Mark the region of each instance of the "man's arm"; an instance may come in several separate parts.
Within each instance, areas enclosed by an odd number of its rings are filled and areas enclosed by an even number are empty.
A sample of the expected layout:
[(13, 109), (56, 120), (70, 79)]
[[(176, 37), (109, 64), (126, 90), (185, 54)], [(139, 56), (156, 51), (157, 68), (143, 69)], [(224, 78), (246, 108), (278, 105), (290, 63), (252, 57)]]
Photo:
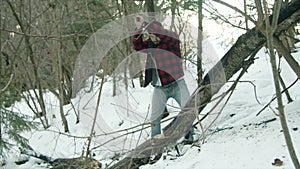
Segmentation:
[(148, 43), (150, 42), (146, 41), (143, 41), (142, 35), (141, 34), (143, 29), (147, 24), (144, 20), (142, 16), (136, 16), (135, 20), (134, 21), (136, 26), (136, 30), (133, 37), (133, 48), (138, 51), (141, 50), (146, 49), (148, 47)]
[(144, 41), (143, 40), (141, 34), (141, 30), (138, 31), (137, 30), (134, 34), (133, 39), (133, 48), (138, 51), (141, 50), (146, 49), (148, 46), (148, 42), (149, 44), (148, 40)]

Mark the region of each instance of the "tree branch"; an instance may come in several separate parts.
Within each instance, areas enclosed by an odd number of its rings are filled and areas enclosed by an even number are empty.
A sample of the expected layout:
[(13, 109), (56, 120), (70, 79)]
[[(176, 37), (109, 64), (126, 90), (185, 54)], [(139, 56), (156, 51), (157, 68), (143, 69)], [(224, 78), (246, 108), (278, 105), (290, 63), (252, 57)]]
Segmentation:
[(11, 74), (10, 78), (6, 85), (3, 89), (0, 90), (0, 93), (4, 92), (9, 86), (11, 83), (13, 79), (14, 75), (15, 74)]
[[(269, 102), (270, 103), (268, 103), (255, 115), (257, 116), (261, 114), (276, 98), (276, 96), (272, 98)], [(297, 78), (294, 82), (282, 91), (280, 92), (283, 93), (287, 90), (291, 88), (292, 86), (296, 84), (296, 82), (300, 79)]]
[[(146, 164), (149, 160), (147, 161), (151, 154), (157, 154), (162, 152), (165, 147), (174, 145), (176, 141), (185, 135), (189, 131), (193, 124), (193, 122), (196, 118), (195, 111), (200, 112), (204, 109), (205, 105), (210, 102), (213, 95), (217, 93), (226, 82), (243, 67), (245, 60), (260, 49), (266, 43), (266, 38), (260, 33), (256, 31), (255, 27), (238, 38), (237, 42), (232, 47), (212, 69), (208, 73), (204, 78), (199, 87), (194, 92), (185, 107), (169, 125), (165, 127), (164, 133), (165, 137), (164, 138), (148, 140), (140, 145), (135, 149), (125, 158), (111, 167), (110, 168), (118, 169), (125, 168), (137, 168), (141, 165)], [(296, 12), (300, 10), (300, 1), (294, 0), (285, 8), (280, 10), (279, 23), (290, 22), (288, 18)], [(197, 110), (193, 107), (197, 101)], [(280, 27), (277, 31), (284, 31)]]

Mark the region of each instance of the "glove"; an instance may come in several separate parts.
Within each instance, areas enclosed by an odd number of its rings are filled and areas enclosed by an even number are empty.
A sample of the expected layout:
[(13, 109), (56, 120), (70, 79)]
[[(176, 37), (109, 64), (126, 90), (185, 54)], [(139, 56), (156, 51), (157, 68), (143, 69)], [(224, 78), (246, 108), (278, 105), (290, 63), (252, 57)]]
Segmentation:
[(146, 22), (144, 20), (142, 16), (136, 16), (135, 21), (136, 29), (139, 30), (146, 26)]

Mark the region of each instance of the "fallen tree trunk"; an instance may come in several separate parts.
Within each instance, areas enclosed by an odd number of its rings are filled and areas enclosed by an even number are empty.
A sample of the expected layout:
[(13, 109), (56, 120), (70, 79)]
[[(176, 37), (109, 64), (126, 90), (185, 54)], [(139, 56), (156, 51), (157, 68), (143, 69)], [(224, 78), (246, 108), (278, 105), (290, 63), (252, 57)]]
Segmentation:
[(53, 169), (98, 169), (102, 167), (102, 164), (96, 160), (92, 158), (77, 157), (73, 158), (61, 158), (53, 159), (50, 157), (36, 152), (31, 149), (33, 148), (28, 149), (20, 148), (21, 154), (28, 156), (28, 158), (25, 158), (24, 160), (16, 162), (17, 165), (20, 165), (25, 163), (29, 161), (29, 157), (33, 157), (42, 160), (47, 163), (48, 163), (50, 168)]
[[(196, 117), (210, 101), (214, 94), (216, 94), (225, 83), (235, 74), (245, 66), (245, 64), (250, 64), (255, 61), (247, 60), (249, 56), (254, 54), (266, 43), (266, 38), (254, 28), (239, 37), (237, 41), (223, 57), (208, 73), (204, 78), (200, 86), (196, 89), (185, 107), (171, 123), (163, 129), (165, 137), (157, 139), (148, 140), (137, 147), (133, 150), (131, 152), (128, 156), (111, 167), (111, 169), (133, 169), (145, 164), (149, 163), (149, 157), (154, 154), (160, 154), (165, 147), (175, 145), (176, 141), (185, 135), (189, 130), (191, 128)], [(300, 0), (294, 0), (285, 7), (280, 12), (278, 29), (276, 35), (278, 35), (283, 31), (300, 19)]]

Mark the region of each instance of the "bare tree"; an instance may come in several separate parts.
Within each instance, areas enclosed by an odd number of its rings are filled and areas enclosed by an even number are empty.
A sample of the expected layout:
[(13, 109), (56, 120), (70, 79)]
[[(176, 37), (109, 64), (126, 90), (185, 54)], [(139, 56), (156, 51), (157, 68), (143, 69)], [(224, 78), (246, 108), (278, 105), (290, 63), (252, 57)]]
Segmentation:
[[(278, 69), (276, 63), (276, 55), (274, 50), (273, 39), (274, 34), (277, 28), (278, 19), (282, 3), (282, 1), (281, 0), (275, 1), (273, 11), (273, 16), (272, 21), (269, 20), (269, 16), (270, 14), (268, 5), (266, 1), (267, 0), (259, 1), (261, 0), (256, 0), (256, 6), (258, 10), (259, 18), (266, 18), (265, 19), (265, 23), (259, 23), (256, 25), (260, 25), (262, 26), (258, 27), (260, 31), (264, 34), (267, 40), (267, 46), (269, 50), (270, 60), (272, 68), (273, 74), (274, 83), (275, 87), (279, 114), (281, 125), (282, 126), (285, 139), (290, 155), (291, 158), (296, 169), (300, 169), (300, 164), (297, 157), (290, 134), (285, 114), (284, 109), (281, 92), (280, 85), (280, 77)], [(261, 22), (264, 20), (260, 20)]]
[(203, 75), (202, 60), (202, 50), (203, 34), (203, 23), (202, 25), (203, 19), (202, 6), (203, 2), (204, 1), (200, 0), (198, 2), (198, 31), (197, 48), (197, 75), (198, 79), (197, 80), (198, 84), (200, 84), (202, 80)]
[[(38, 101), (41, 111), (42, 117), (43, 115), (44, 119), (43, 123), (45, 128), (49, 126), (47, 117), (46, 116), (46, 112), (43, 93), (43, 89), (39, 72), (38, 73), (38, 68), (35, 57), (34, 51), (29, 34), (31, 33), (31, 24), (33, 24), (31, 18), (31, 1), (29, 1), (29, 17), (27, 18), (20, 18), (23, 16), (20, 16), (17, 12), (17, 6), (14, 6), (10, 1), (6, 0), (7, 4), (8, 4), (11, 11), (16, 20), (19, 27), (24, 36), (25, 53), (29, 60), (29, 63), (24, 63), (27, 64), (31, 64), (32, 68), (33, 75), (32, 78), (34, 78), (35, 79), (29, 80), (31, 86), (29, 86), (33, 89), (37, 88), (38, 90), (37, 91), (33, 90), (34, 94)], [(17, 4), (21, 11), (24, 10), (22, 5), (21, 4)], [(39, 114), (41, 114), (40, 113), (36, 113)], [(30, 78), (31, 78), (31, 77), (27, 77)]]
[[(259, 49), (265, 44), (266, 38), (256, 30), (258, 28), (253, 28), (240, 37), (233, 46), (213, 68), (209, 72), (203, 79), (202, 83), (195, 91), (186, 106), (170, 124), (164, 128), (164, 137), (160, 139), (148, 140), (140, 145), (135, 149), (125, 158), (111, 167), (112, 168), (137, 168), (141, 165), (145, 164), (149, 162), (149, 155), (155, 153), (161, 153), (164, 147), (175, 144), (176, 140), (180, 138), (187, 133), (196, 117), (195, 116), (195, 111), (198, 113), (202, 111), (206, 105), (206, 104), (210, 102), (213, 95), (216, 94), (225, 83), (230, 78), (239, 70), (250, 65), (254, 62), (253, 58), (248, 60), (249, 56), (254, 56)], [(300, 7), (300, 1), (294, 1), (280, 10), (280, 16), (278, 22), (280, 25), (285, 24), (291, 24), (290, 20), (295, 21), (299, 19), (299, 16), (293, 15), (299, 11)], [(284, 27), (278, 27), (275, 34), (284, 30)], [(224, 72), (219, 70), (221, 65), (222, 65)], [(198, 108), (194, 108), (196, 104)], [(224, 82), (224, 77), (226, 78)], [(204, 120), (205, 118), (200, 119)]]

